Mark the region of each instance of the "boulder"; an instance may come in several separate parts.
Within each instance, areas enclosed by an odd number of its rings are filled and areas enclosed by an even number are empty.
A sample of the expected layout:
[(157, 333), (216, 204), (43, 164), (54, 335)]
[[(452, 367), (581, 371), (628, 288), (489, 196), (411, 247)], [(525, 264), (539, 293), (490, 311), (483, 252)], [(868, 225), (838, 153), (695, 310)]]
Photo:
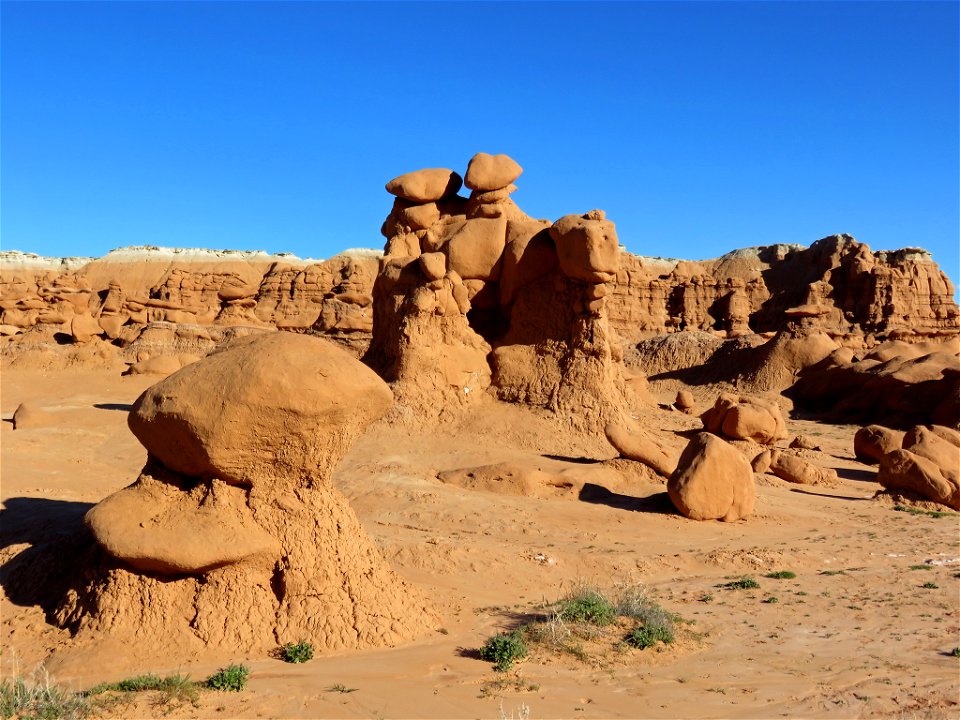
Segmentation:
[(943, 476), (955, 484), (957, 484), (960, 473), (960, 448), (929, 428), (922, 426), (916, 426), (905, 434), (903, 441), (902, 448), (916, 455), (931, 461), (939, 468)]
[(788, 482), (806, 485), (834, 485), (839, 480), (836, 471), (831, 468), (823, 468), (813, 464), (793, 454), (774, 449), (771, 454), (769, 472)]
[(820, 450), (820, 448), (813, 439), (806, 435), (800, 434), (792, 439), (789, 445), (789, 448), (803, 450)]
[(753, 511), (755, 503), (755, 489), (753, 471), (750, 464), (740, 451), (714, 435), (707, 433), (700, 433), (691, 439), (681, 456), (676, 469), (669, 479), (667, 486), (670, 499), (681, 514), (692, 519), (733, 521), (748, 517)]
[(888, 490), (913, 494), (947, 506), (960, 512), (960, 487), (955, 480), (946, 477), (941, 468), (932, 460), (903, 449), (898, 449), (885, 454), (880, 460), (880, 466), (877, 477), (878, 483)]
[(128, 419), (130, 429), (151, 454), (171, 470), (192, 477), (220, 479), (231, 484), (253, 485), (265, 475), (270, 477), (280, 471), (292, 476), (321, 475), (328, 469), (323, 464), (343, 442), (344, 428), (362, 427), (384, 413), (392, 403), (392, 395), (386, 384), (371, 370), (331, 343), (314, 337), (276, 331), (240, 338), (202, 361), (186, 367), (148, 389), (136, 400)]
[(486, 281), (499, 279), (501, 267), (500, 259), (506, 243), (506, 220), (502, 218), (477, 218), (466, 221), (444, 246), (443, 250), (447, 257), (448, 267), (465, 280), (473, 279)]
[(415, 203), (432, 203), (456, 194), (463, 182), (461, 176), (452, 170), (443, 168), (429, 168), (404, 174), (393, 179), (386, 184), (386, 190), (396, 196)]
[(643, 430), (620, 423), (609, 423), (604, 428), (606, 437), (612, 446), (624, 457), (644, 464), (650, 467), (661, 476), (669, 478), (677, 466), (676, 458), (670, 452)]
[(903, 446), (904, 432), (887, 428), (879, 425), (869, 425), (858, 430), (854, 437), (854, 453), (857, 460), (867, 464), (878, 464), (884, 455)]
[(734, 439), (749, 440), (762, 444), (770, 445), (787, 436), (785, 424), (779, 406), (774, 403), (752, 397), (723, 393), (718, 396), (715, 405), (700, 416), (707, 431)]
[(446, 258), (443, 253), (437, 252), (432, 253), (425, 253), (419, 256), (419, 261), (422, 272), (427, 279), (432, 281), (442, 279), (446, 273)]
[(691, 392), (687, 390), (679, 390), (674, 403), (675, 408), (687, 414), (694, 414), (695, 401)]
[(614, 224), (606, 219), (603, 211), (595, 210), (583, 215), (567, 215), (556, 221), (550, 228), (549, 233), (556, 246), (560, 267), (566, 276), (584, 283), (599, 283), (613, 280), (619, 268), (619, 246)]
[(518, 178), (523, 171), (521, 166), (506, 154), (491, 155), (480, 151), (470, 160), (465, 177), (465, 185), (472, 190), (482, 192), (489, 192), (506, 188)]
[(754, 473), (763, 474), (767, 473), (770, 469), (772, 457), (772, 451), (769, 449), (765, 449), (759, 453), (752, 459), (751, 463)]
[(95, 337), (101, 334), (102, 329), (98, 321), (88, 312), (73, 316), (70, 325), (70, 332), (75, 342), (80, 343), (86, 343), (90, 341)]

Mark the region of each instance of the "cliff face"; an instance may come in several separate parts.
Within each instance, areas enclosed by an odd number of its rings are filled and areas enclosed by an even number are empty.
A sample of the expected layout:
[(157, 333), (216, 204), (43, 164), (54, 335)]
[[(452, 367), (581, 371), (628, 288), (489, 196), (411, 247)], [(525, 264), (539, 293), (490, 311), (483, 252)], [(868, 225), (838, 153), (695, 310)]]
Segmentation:
[(811, 247), (778, 245), (737, 250), (714, 260), (692, 262), (640, 257), (625, 253), (609, 304), (611, 323), (627, 342), (682, 330), (699, 330), (734, 337), (752, 332), (774, 332), (782, 328), (789, 310), (807, 307), (816, 327), (845, 344), (871, 344), (886, 337), (919, 340), (954, 335), (960, 328), (960, 314), (953, 299), (954, 287), (925, 250), (913, 249), (874, 252), (848, 235), (835, 235), (815, 242)]
[(75, 343), (86, 343), (96, 336), (126, 347), (137, 340), (147, 327), (157, 324), (225, 329), (238, 326), (277, 328), (323, 334), (348, 344), (364, 343), (372, 328), (371, 293), (378, 266), (378, 251), (352, 250), (322, 262), (305, 261), (290, 255), (224, 251), (178, 250), (147, 247), (116, 250), (99, 259), (50, 259), (14, 252), (0, 253), (0, 334), (11, 336), (26, 331), (67, 335)]
[[(60, 334), (81, 343), (98, 336), (122, 347), (132, 344), (148, 325), (156, 323), (221, 328), (243, 326), (285, 329), (322, 334), (362, 351), (369, 342), (373, 319), (373, 287), (379, 270), (380, 252), (369, 250), (349, 251), (323, 262), (304, 261), (292, 256), (242, 252), (133, 248), (115, 251), (99, 259), (50, 259), (13, 252), (0, 253), (0, 335)], [(846, 346), (863, 347), (888, 339), (920, 341), (950, 337), (960, 332), (960, 317), (950, 281), (925, 250), (876, 251), (848, 236), (838, 234), (818, 241), (809, 247), (778, 245), (734, 251), (718, 259), (695, 262), (643, 257), (621, 251), (616, 278), (607, 284), (606, 311), (611, 326), (625, 343), (684, 330), (700, 330), (724, 337), (778, 331), (790, 315), (803, 314), (809, 323)]]

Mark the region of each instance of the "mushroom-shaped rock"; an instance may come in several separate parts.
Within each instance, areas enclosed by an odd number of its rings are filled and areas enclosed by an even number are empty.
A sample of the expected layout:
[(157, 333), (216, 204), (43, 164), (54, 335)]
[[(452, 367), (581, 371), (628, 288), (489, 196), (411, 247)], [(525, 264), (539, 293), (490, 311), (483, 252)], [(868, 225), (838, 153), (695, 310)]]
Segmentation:
[[(136, 483), (111, 495), (88, 512), (85, 519), (98, 543), (111, 555), (142, 571), (163, 574), (199, 574), (258, 555), (272, 561), (280, 552), (280, 544), (257, 525), (247, 504), (244, 489), (213, 481), (210, 492), (199, 496), (183, 491), (187, 478), (172, 479), (169, 471), (158, 467), (145, 469)], [(154, 479), (155, 474), (164, 480)]]
[(218, 478), (232, 484), (253, 485), (262, 475), (326, 476), (328, 457), (339, 458), (347, 437), (382, 415), (392, 405), (392, 395), (386, 384), (371, 370), (331, 343), (309, 336), (280, 332), (251, 335), (234, 341), (223, 350), (186, 367), (146, 390), (135, 403), (127, 421), (132, 431), (149, 452), (171, 470), (191, 477)]
[(472, 190), (482, 192), (489, 192), (506, 188), (518, 178), (523, 171), (521, 165), (505, 154), (492, 155), (487, 153), (479, 152), (470, 160), (465, 177), (465, 185)]
[(428, 168), (404, 174), (393, 179), (386, 184), (386, 190), (393, 195), (415, 203), (431, 203), (456, 194), (463, 182), (461, 176), (452, 170), (443, 168)]
[(669, 478), (677, 466), (676, 460), (663, 446), (641, 430), (622, 423), (610, 423), (605, 426), (605, 434), (611, 445), (624, 457), (645, 464), (665, 478)]
[(878, 464), (884, 455), (902, 447), (905, 432), (891, 429), (878, 425), (869, 425), (858, 430), (854, 437), (854, 453), (858, 461), (868, 464)]
[(774, 450), (771, 455), (770, 472), (785, 481), (797, 484), (810, 485), (834, 485), (838, 479), (836, 471), (831, 468), (823, 468), (806, 461), (795, 454)]
[(741, 452), (721, 439), (709, 433), (700, 433), (691, 439), (681, 456), (676, 470), (668, 481), (667, 487), (670, 498), (677, 509), (686, 517), (697, 520), (713, 520), (734, 521), (749, 516), (753, 511), (755, 503), (755, 491), (753, 471), (749, 462)]
[(45, 427), (55, 423), (55, 419), (52, 413), (51, 413), (32, 402), (23, 402), (16, 409), (13, 415), (13, 425), (15, 430), (21, 429)]
[(619, 270), (619, 244), (614, 224), (606, 219), (602, 211), (594, 210), (584, 215), (567, 215), (556, 221), (549, 230), (550, 236), (555, 242), (560, 266), (565, 275), (572, 279), (587, 283), (610, 282)]

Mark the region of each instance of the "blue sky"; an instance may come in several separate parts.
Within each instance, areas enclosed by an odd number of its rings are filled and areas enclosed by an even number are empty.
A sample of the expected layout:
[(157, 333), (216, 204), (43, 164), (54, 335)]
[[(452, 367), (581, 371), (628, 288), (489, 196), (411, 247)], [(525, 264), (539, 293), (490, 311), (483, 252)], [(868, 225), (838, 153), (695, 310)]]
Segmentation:
[(382, 185), (396, 175), (422, 167), (451, 167), (462, 173), (474, 152), (510, 153), (525, 169), (513, 198), (531, 215), (553, 219), (599, 206), (616, 222), (621, 242), (635, 253), (700, 259), (739, 247), (780, 242), (808, 244), (828, 234), (847, 231), (876, 249), (926, 246), (956, 284), (960, 238), (958, 4), (910, 2), (641, 3), (11, 2), (2, 2), (2, 31), (2, 247), (50, 255), (103, 253), (114, 247), (136, 244), (269, 250), (325, 258), (346, 247), (382, 247), (379, 227), (392, 204)]

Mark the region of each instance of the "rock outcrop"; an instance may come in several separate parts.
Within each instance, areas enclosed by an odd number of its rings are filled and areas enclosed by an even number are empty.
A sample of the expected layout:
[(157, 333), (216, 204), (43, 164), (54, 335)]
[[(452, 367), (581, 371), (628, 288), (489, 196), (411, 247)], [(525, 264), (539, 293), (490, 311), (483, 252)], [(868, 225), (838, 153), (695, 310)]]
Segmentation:
[(83, 638), (121, 642), (143, 649), (164, 648), (165, 658), (190, 656), (208, 649), (235, 652), (260, 652), (307, 637), (321, 650), (397, 644), (420, 633), (432, 614), (422, 597), (389, 569), (347, 503), (330, 482), (331, 472), (356, 436), (393, 404), (389, 388), (369, 369), (327, 341), (274, 331), (244, 338), (166, 378), (143, 393), (128, 416), (131, 429), (148, 451), (148, 460), (136, 483), (104, 499), (85, 518), (100, 550), (56, 610), (57, 621)]
[(613, 223), (600, 211), (565, 216), (554, 223), (529, 217), (509, 198), (522, 168), (508, 156), (479, 154), (470, 161), (466, 175), (469, 199), (455, 194), (455, 181), (428, 195), (401, 191), (426, 173), (455, 177), (453, 170), (424, 170), (402, 175), (386, 185), (397, 198), (381, 230), (387, 240), (374, 291), (374, 336), (365, 360), (393, 385), (399, 404), (421, 416), (436, 415), (445, 407), (473, 403), (488, 387), (499, 399), (546, 408), (581, 428), (602, 432), (603, 420), (623, 410), (626, 389), (619, 359), (620, 342), (609, 328), (604, 310), (607, 296), (618, 269), (620, 253)]

